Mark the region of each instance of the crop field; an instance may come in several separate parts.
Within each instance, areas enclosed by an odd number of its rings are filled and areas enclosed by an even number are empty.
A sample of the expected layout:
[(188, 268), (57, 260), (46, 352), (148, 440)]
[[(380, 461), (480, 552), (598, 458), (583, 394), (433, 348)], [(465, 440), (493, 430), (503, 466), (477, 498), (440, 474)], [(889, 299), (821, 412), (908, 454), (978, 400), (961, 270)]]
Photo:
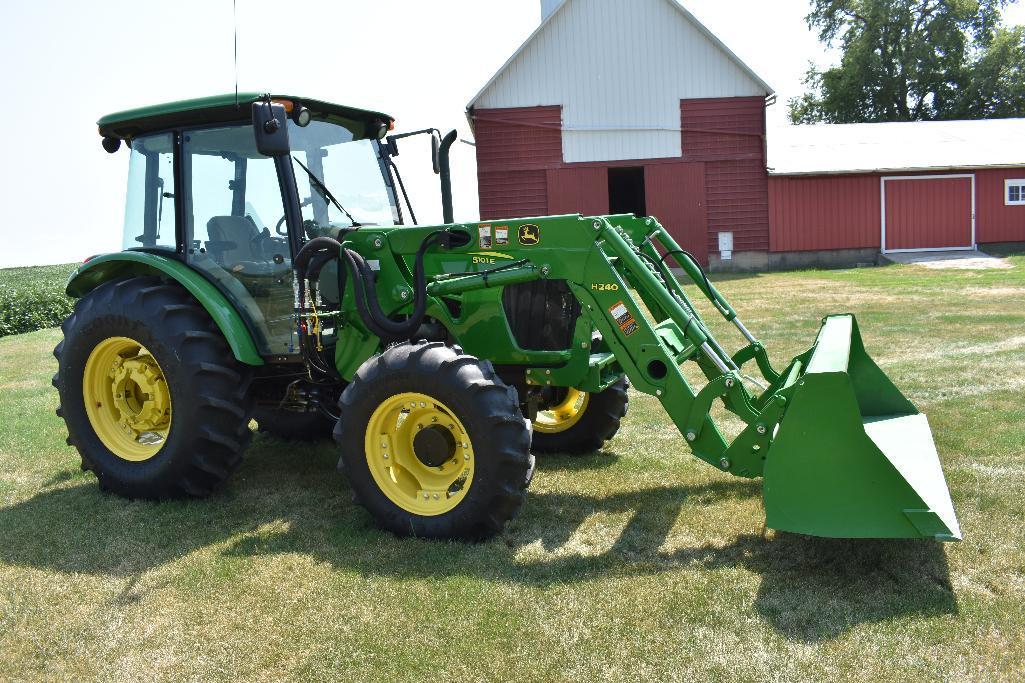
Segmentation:
[[(92, 473), (83, 473), (55, 411), (58, 396), (50, 386), (58, 329), (0, 337), (0, 680), (307, 681), (792, 681), (1021, 681), (1025, 660), (1025, 257), (1013, 257), (1007, 270), (934, 270), (913, 266), (722, 277), (718, 285), (768, 347), (777, 366), (811, 346), (823, 314), (849, 311), (857, 314), (868, 352), (929, 418), (966, 539), (960, 543), (830, 540), (765, 531), (760, 481), (733, 478), (694, 459), (654, 399), (634, 392), (625, 426), (603, 451), (584, 457), (540, 457), (527, 505), (503, 535), (480, 545), (400, 539), (379, 530), (353, 501), (330, 442), (308, 447), (258, 435), (228, 486), (209, 499), (153, 504), (101, 494)], [(719, 325), (728, 347), (737, 348), (738, 337)]]
[(68, 275), (74, 270), (75, 264), (61, 265), (0, 269), (0, 337), (8, 335), (23, 333), (56, 326), (70, 313), (73, 302), (63, 292)]

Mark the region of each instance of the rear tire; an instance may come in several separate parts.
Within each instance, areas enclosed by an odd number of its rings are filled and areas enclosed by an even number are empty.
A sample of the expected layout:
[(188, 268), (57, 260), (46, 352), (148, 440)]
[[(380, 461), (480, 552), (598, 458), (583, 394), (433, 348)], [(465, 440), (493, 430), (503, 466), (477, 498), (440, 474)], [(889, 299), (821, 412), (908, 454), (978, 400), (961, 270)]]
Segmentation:
[(130, 498), (157, 499), (206, 496), (222, 484), (241, 461), (241, 455), (251, 436), (248, 426), (251, 413), (249, 397), (250, 369), (234, 358), (224, 338), (207, 313), (185, 289), (153, 277), (137, 277), (106, 282), (78, 301), (72, 314), (63, 323), (64, 340), (53, 350), (59, 366), (52, 383), (61, 395), (57, 415), (63, 417), (68, 430), (68, 443), (79, 451), (83, 469), (94, 471), (101, 488)]
[(539, 454), (560, 453), (579, 455), (592, 453), (598, 450), (618, 432), (622, 420), (628, 412), (629, 400), (628, 395), (629, 381), (624, 377), (598, 394), (585, 394), (581, 400), (583, 404), (566, 419), (559, 420), (556, 415), (550, 419), (539, 417), (534, 423), (532, 451)]
[(364, 363), (340, 398), (341, 417), (334, 435), (341, 448), (339, 467), (347, 476), (355, 497), (383, 528), (402, 536), (479, 540), (500, 532), (522, 507), (533, 472), (533, 457), (530, 453), (530, 426), (520, 412), (517, 392), (499, 379), (490, 364), (437, 341), (395, 345)]

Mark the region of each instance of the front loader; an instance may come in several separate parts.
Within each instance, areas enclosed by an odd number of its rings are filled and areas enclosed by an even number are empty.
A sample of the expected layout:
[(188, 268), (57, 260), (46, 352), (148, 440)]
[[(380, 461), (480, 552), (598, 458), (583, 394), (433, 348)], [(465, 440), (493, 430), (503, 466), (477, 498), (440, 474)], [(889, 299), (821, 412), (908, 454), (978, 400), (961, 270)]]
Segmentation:
[[(765, 349), (693, 259), (653, 217), (568, 215), (462, 224), (452, 221), (447, 154), (455, 136), (430, 132), (442, 186), (445, 225), (418, 227), (393, 159), (399, 151), (390, 116), (310, 99), (252, 93), (181, 102), (114, 114), (99, 121), (106, 150), (131, 146), (125, 251), (91, 258), (70, 277), (68, 294), (80, 298), (55, 352), (60, 366), (55, 379), (71, 443), (105, 488), (137, 499), (208, 495), (240, 461), (254, 415), (259, 428), (286, 439), (317, 439), (332, 431), (352, 491), (380, 525), (397, 533), (446, 538), (483, 538), (500, 531), (521, 507), (534, 469), (534, 454), (592, 452), (613, 437), (628, 407), (627, 386), (656, 397), (694, 455), (726, 473), (763, 479), (767, 526), (814, 536), (959, 539), (960, 531), (927, 420), (867, 355), (853, 314), (827, 316), (812, 347), (777, 372)], [(685, 291), (681, 277), (736, 329), (744, 344), (732, 354), (715, 338)], [(734, 439), (727, 439), (711, 416), (717, 401), (747, 425)], [(682, 369), (694, 362), (703, 380), (691, 381)]]

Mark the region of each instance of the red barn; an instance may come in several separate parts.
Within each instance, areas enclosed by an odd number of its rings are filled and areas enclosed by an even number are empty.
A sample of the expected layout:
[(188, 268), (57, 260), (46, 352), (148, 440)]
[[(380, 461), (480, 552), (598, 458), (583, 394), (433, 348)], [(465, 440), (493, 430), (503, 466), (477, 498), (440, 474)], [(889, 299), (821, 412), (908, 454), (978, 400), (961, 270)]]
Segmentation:
[(997, 252), (1025, 247), (1025, 119), (998, 119), (994, 120), (794, 126), (773, 129), (769, 135), (769, 183), (770, 265), (780, 266), (874, 261), (878, 254), (905, 251), (966, 250), (978, 247)]
[(1025, 137), (1024, 120), (791, 127), (766, 134), (766, 106), (774, 101), (773, 90), (676, 0), (542, 0), (542, 24), (468, 104), (467, 114), (475, 134), (481, 220), (569, 213), (632, 213), (657, 216), (682, 245), (716, 270), (850, 264), (875, 261), (881, 252), (903, 249), (965, 248), (988, 243), (1025, 242), (1025, 179)]
[(628, 3), (603, 0), (542, 0), (543, 23), (468, 104), (468, 115), (476, 137), (481, 220), (576, 212), (594, 214), (628, 212), (657, 216), (683, 245), (704, 261), (719, 248), (719, 233), (731, 234), (734, 250), (765, 252), (769, 249), (768, 198), (765, 152), (765, 106), (773, 90), (675, 0), (632, 0)]

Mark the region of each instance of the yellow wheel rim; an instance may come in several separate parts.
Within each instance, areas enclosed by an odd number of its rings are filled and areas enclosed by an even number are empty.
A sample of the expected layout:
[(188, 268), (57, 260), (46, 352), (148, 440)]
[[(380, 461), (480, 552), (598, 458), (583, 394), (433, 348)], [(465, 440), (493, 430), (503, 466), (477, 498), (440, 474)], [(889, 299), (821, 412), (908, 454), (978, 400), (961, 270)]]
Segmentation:
[(589, 401), (589, 393), (570, 388), (565, 398), (562, 402), (548, 410), (538, 412), (537, 416), (533, 423), (534, 430), (543, 433), (557, 433), (565, 431), (577, 424), (584, 414)]
[(163, 372), (156, 360), (148, 350), (138, 342), (126, 337), (110, 337), (96, 345), (86, 361), (83, 380), (83, 397), (87, 416), (94, 431), (103, 444), (116, 456), (127, 461), (140, 462), (152, 458), (161, 450), (169, 434), (171, 422), (171, 397)]
[(426, 394), (410, 392), (394, 395), (381, 403), (370, 417), (365, 438), (365, 451), (370, 471), (377, 485), (389, 500), (407, 512), (423, 516), (434, 516), (446, 513), (458, 506), (469, 490), (472, 482), (474, 465), (473, 445), (463, 424), (446, 405)]

